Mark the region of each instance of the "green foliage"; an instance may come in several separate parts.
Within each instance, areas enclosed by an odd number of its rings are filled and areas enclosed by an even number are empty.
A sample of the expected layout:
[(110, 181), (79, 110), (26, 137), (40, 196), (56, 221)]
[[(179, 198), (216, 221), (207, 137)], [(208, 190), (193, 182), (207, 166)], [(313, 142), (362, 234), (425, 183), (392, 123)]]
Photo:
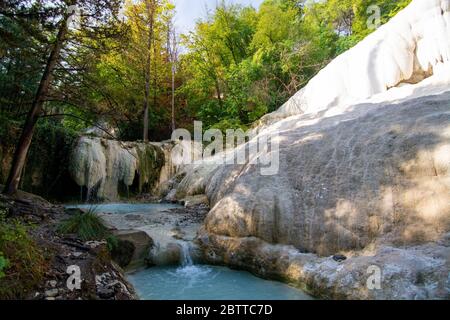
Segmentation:
[[(154, 141), (166, 139), (170, 136), (171, 96), (171, 64), (168, 58), (167, 38), (169, 22), (173, 15), (173, 5), (167, 0), (142, 0), (140, 1), (125, 1), (123, 10), (124, 20), (124, 38), (112, 38), (107, 41), (112, 49), (101, 54), (93, 65), (90, 76), (99, 84), (100, 92), (88, 92), (89, 100), (106, 114), (105, 118), (115, 124), (119, 123), (120, 139), (137, 140), (142, 139), (144, 110), (143, 106), (146, 98), (146, 73), (150, 84), (148, 93), (150, 138)], [(149, 10), (149, 6), (155, 8)], [(149, 47), (149, 37), (151, 38)], [(154, 14), (150, 13), (154, 10)]]
[[(41, 75), (44, 62), (43, 58), (46, 50), (45, 46), (40, 42), (45, 38), (44, 34), (48, 25), (44, 26), (36, 19), (30, 19), (20, 22), (16, 21), (13, 17), (9, 17), (5, 15), (0, 15), (0, 111), (3, 113), (12, 113), (16, 115), (22, 113), (27, 112), (28, 103), (32, 100), (38, 86)], [(42, 10), (39, 3), (35, 3), (35, 11)], [(10, 8), (19, 7), (17, 0)], [(5, 1), (1, 4), (8, 6), (8, 2), (12, 1)], [(30, 36), (32, 33), (34, 37)]]
[[(184, 51), (176, 65), (176, 111), (178, 127), (190, 127), (188, 123), (195, 118), (204, 122), (204, 129), (231, 126), (235, 128), (248, 127), (266, 113), (274, 111), (308, 82), (313, 76), (336, 56), (351, 48), (373, 31), (366, 24), (372, 13), (367, 9), (372, 5), (379, 5), (382, 14), (381, 22), (385, 23), (407, 5), (412, 0), (329, 0), (323, 1), (265, 0), (259, 8), (229, 4), (225, 0), (203, 21), (198, 22), (194, 31), (182, 36)], [(172, 64), (169, 58), (168, 42), (169, 26), (174, 14), (174, 5), (168, 0), (152, 1), (148, 0), (126, 1), (122, 11), (123, 19), (112, 19), (110, 14), (119, 12), (120, 0), (95, 2), (81, 0), (80, 4), (90, 10), (100, 5), (110, 4), (98, 20), (99, 28), (70, 32), (71, 54), (65, 55), (54, 75), (55, 83), (52, 94), (56, 101), (46, 102), (46, 112), (72, 114), (62, 117), (60, 122), (47, 120), (40, 124), (36, 134), (44, 146), (52, 148), (48, 153), (49, 157), (56, 155), (57, 162), (51, 163), (44, 158), (45, 167), (40, 168), (40, 172), (51, 172), (45, 182), (53, 189), (57, 189), (55, 174), (66, 162), (58, 152), (71, 144), (71, 137), (62, 140), (57, 136), (72, 136), (72, 132), (79, 132), (98, 120), (105, 120), (119, 129), (120, 139), (137, 140), (142, 138), (147, 66), (150, 62), (150, 81), (149, 104), (150, 138), (155, 141), (169, 138), (171, 130), (171, 88)], [(15, 119), (20, 125), (35, 94), (50, 46), (48, 41), (54, 39), (59, 18), (49, 0), (41, 1), (5, 0), (11, 10), (19, 10), (19, 4), (32, 3), (30, 12), (44, 12), (41, 18), (34, 17), (27, 20), (0, 15), (0, 138), (7, 136), (17, 139), (17, 135), (5, 134), (9, 130), (6, 119)], [(148, 4), (155, 4), (155, 14), (151, 31)], [(35, 149), (28, 162), (39, 162), (39, 150)], [(110, 31), (102, 37), (94, 37), (96, 31)], [(153, 40), (148, 44), (149, 31), (153, 32)], [(45, 190), (27, 190), (43, 194)], [(57, 7), (65, 4), (59, 1)]]
[(12, 119), (9, 116), (0, 114), (0, 123), (2, 124), (0, 127), (0, 144), (3, 146), (10, 146), (15, 144), (19, 133), (21, 123), (19, 121)]
[[(46, 65), (50, 50), (53, 45), (61, 23), (62, 15), (70, 4), (66, 1), (42, 0), (2, 0), (1, 4), (0, 27), (0, 111), (8, 113), (17, 118), (23, 118), (29, 110), (31, 103), (34, 99)], [(51, 84), (52, 102), (46, 103), (45, 110), (54, 113), (69, 111), (68, 105), (83, 110), (86, 115), (95, 107), (89, 100), (83, 98), (101, 94), (90, 75), (91, 63), (97, 60), (98, 55), (107, 47), (107, 41), (114, 37), (119, 37), (121, 23), (119, 19), (115, 19), (119, 13), (123, 0), (98, 1), (84, 0), (77, 0), (76, 5), (84, 14), (81, 28), (69, 28), (63, 48), (70, 49), (71, 54), (63, 54), (57, 57), (59, 64), (53, 75), (55, 81)]]
[(65, 235), (70, 234), (75, 235), (84, 241), (94, 241), (103, 240), (109, 237), (110, 233), (102, 220), (95, 212), (96, 211), (95, 207), (91, 207), (88, 212), (81, 212), (77, 213), (61, 223), (58, 227), (58, 232)]
[(330, 30), (319, 25), (315, 28), (302, 20), (303, 9), (294, 1), (265, 1), (258, 11), (244, 7), (223, 4), (204, 22), (198, 23), (196, 30), (183, 39), (189, 51), (183, 58), (187, 80), (179, 91), (187, 96), (197, 115), (204, 123), (206, 128), (216, 128), (231, 124), (232, 128), (247, 127), (266, 113), (273, 111), (279, 107), (315, 74), (335, 53), (334, 44), (336, 35)]
[(349, 49), (375, 30), (369, 27), (368, 22), (370, 22), (374, 13), (371, 9), (371, 6), (379, 6), (381, 15), (381, 23), (383, 24), (387, 22), (401, 10), (409, 4), (411, 0), (330, 0), (318, 3), (307, 8), (306, 16), (314, 17), (309, 23), (326, 25), (338, 35), (337, 54), (341, 53)]
[(230, 129), (235, 130), (241, 129), (245, 132), (249, 128), (246, 126), (242, 125), (242, 124), (239, 120), (233, 119), (228, 119), (226, 118), (215, 124), (210, 128), (215, 129), (217, 129), (221, 131), (224, 135), (224, 140), (225, 138), (226, 131)]
[(97, 215), (95, 206), (93, 206), (86, 212), (79, 212), (59, 224), (57, 230), (60, 234), (67, 235), (75, 235), (83, 241), (101, 241), (106, 240), (108, 252), (112, 252), (118, 248), (119, 244), (119, 239), (111, 233), (105, 225), (103, 220)]
[(8, 260), (4, 257), (2, 252), (0, 252), (0, 279), (4, 277), (5, 275), (4, 271), (6, 270), (9, 265), (9, 260)]
[(74, 145), (79, 137), (79, 133), (69, 128), (67, 128), (59, 120), (53, 119), (42, 119), (38, 123), (35, 133), (33, 142), (29, 151), (28, 160), (25, 169), (25, 173), (22, 184), (23, 190), (42, 195), (47, 198), (62, 197), (60, 193), (62, 186), (68, 187), (67, 182), (69, 179), (69, 172), (68, 168), (70, 161), (70, 156), (73, 149)]
[[(265, 114), (276, 110), (309, 81), (314, 75), (337, 55), (351, 48), (373, 31), (366, 25), (370, 15), (369, 6), (378, 5), (381, 9), (381, 20), (384, 24), (412, 0), (332, 0), (323, 1), (265, 0), (259, 8), (231, 5), (224, 1), (203, 21), (198, 22), (194, 31), (183, 36), (185, 51), (176, 67), (176, 110), (178, 127), (192, 127), (188, 123), (195, 118), (204, 122), (204, 128), (247, 128)], [(55, 80), (51, 92), (52, 101), (45, 102), (46, 114), (71, 114), (59, 117), (40, 119), (24, 171), (22, 189), (48, 197), (61, 199), (58, 192), (66, 187), (68, 158), (77, 134), (97, 120), (104, 120), (119, 129), (120, 139), (137, 140), (142, 139), (146, 65), (150, 62), (150, 138), (155, 141), (170, 138), (172, 66), (167, 45), (169, 25), (174, 13), (174, 7), (169, 0), (151, 0), (126, 1), (122, 13), (125, 18), (122, 22), (110, 18), (119, 11), (121, 0), (102, 2), (82, 0), (78, 4), (90, 11), (102, 5), (106, 6), (97, 20), (98, 26), (69, 33), (71, 54), (63, 56), (53, 76)], [(0, 15), (0, 156), (3, 160), (0, 169), (0, 182), (5, 181), (12, 152), (19, 136), (21, 126), (37, 88), (60, 17), (57, 8), (62, 9), (66, 4), (60, 1), (54, 6), (50, 0), (41, 1), (5, 0), (6, 8), (12, 15)], [(146, 183), (151, 185), (154, 159), (146, 160), (147, 151), (140, 155)], [(148, 4), (155, 4), (155, 16), (150, 30)], [(30, 14), (26, 20), (13, 13), (20, 12)], [(150, 31), (154, 32), (152, 44), (147, 42)], [(94, 36), (98, 31), (108, 31), (102, 37)]]
[(195, 30), (183, 38), (188, 51), (182, 58), (184, 83), (178, 92), (188, 99), (190, 107), (198, 118), (204, 122), (205, 128), (246, 127), (268, 112), (274, 111), (309, 81), (313, 76), (336, 56), (351, 48), (374, 30), (368, 28), (367, 21), (372, 13), (368, 9), (371, 4), (380, 6), (382, 15), (381, 20), (383, 24), (412, 0), (333, 0), (310, 2), (283, 0), (266, 0), (257, 11), (251, 8), (222, 3), (205, 21), (198, 22)]
[[(64, 123), (57, 119), (52, 118), (46, 119), (44, 118), (39, 121), (36, 127), (34, 138), (31, 145), (23, 174), (20, 188), (25, 191), (37, 194), (47, 198), (54, 199), (63, 200), (68, 193), (64, 194), (64, 189), (69, 190), (71, 180), (68, 169), (70, 155), (74, 145), (79, 136), (78, 132), (66, 127)], [(7, 177), (16, 144), (21, 131), (22, 124), (18, 121), (13, 119), (9, 116), (0, 117), (1, 124), (0, 129), (0, 157), (3, 161), (0, 165), (0, 183), (4, 183)]]
[[(4, 277), (5, 275), (5, 271), (9, 266), (9, 260), (5, 258), (4, 254), (0, 251), (0, 279)], [(6, 213), (4, 210), (0, 209), (0, 223), (3, 221), (5, 221)]]
[(116, 236), (112, 235), (109, 235), (106, 239), (107, 245), (109, 252), (112, 252), (118, 248), (119, 244), (119, 240)]
[(47, 261), (44, 254), (29, 234), (30, 227), (18, 221), (10, 221), (1, 216), (0, 221), (0, 299), (18, 299), (25, 298), (28, 293), (41, 283), (43, 279), (48, 266)]

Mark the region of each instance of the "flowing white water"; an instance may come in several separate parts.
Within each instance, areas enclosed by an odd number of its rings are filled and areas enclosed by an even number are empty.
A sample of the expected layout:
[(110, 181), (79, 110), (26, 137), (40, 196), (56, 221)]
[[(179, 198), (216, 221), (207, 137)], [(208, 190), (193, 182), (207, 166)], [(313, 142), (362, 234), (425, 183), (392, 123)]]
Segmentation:
[(193, 266), (193, 261), (190, 252), (190, 248), (189, 243), (184, 241), (180, 241), (180, 262), (182, 267), (188, 267)]

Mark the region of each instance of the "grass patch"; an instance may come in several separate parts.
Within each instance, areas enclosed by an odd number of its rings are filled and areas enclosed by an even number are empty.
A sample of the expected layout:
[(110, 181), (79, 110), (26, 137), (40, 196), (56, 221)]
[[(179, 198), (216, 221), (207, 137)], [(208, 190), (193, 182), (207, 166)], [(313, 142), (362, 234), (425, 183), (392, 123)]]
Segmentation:
[(86, 212), (81, 212), (77, 213), (61, 223), (58, 227), (58, 232), (66, 235), (70, 234), (75, 235), (83, 241), (94, 241), (103, 240), (109, 238), (111, 235), (108, 229), (105, 225), (103, 221), (96, 213), (96, 209), (93, 207)]
[(29, 234), (29, 230), (30, 226), (25, 225), (17, 220), (6, 220), (3, 215), (0, 215), (0, 300), (9, 299), (23, 299), (43, 281), (46, 271), (48, 267), (48, 263), (43, 252)]
[(111, 253), (116, 251), (119, 245), (119, 239), (111, 233), (105, 225), (103, 220), (96, 214), (96, 207), (92, 207), (86, 212), (79, 212), (62, 222), (58, 227), (58, 233), (65, 235), (75, 235), (83, 241), (106, 241), (106, 247), (96, 252), (96, 258), (93, 265), (95, 272), (101, 272), (104, 265), (111, 260)]

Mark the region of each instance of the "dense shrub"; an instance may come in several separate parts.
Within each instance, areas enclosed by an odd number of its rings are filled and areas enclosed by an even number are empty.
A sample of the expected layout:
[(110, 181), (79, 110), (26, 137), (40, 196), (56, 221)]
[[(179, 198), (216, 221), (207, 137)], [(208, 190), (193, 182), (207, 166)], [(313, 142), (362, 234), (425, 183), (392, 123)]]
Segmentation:
[(29, 234), (29, 227), (16, 220), (6, 220), (2, 214), (0, 220), (0, 299), (20, 299), (24, 298), (38, 285), (43, 281), (48, 265), (44, 254)]

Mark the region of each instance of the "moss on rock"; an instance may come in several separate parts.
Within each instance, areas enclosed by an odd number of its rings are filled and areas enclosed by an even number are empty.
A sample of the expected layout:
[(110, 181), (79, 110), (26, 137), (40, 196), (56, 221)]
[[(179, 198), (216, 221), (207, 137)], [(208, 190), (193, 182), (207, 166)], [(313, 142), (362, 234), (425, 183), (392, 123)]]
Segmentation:
[(154, 188), (159, 179), (160, 172), (165, 163), (165, 157), (163, 151), (158, 147), (151, 144), (139, 144), (136, 148), (137, 153), (138, 157), (139, 177), (139, 192), (149, 191)]

